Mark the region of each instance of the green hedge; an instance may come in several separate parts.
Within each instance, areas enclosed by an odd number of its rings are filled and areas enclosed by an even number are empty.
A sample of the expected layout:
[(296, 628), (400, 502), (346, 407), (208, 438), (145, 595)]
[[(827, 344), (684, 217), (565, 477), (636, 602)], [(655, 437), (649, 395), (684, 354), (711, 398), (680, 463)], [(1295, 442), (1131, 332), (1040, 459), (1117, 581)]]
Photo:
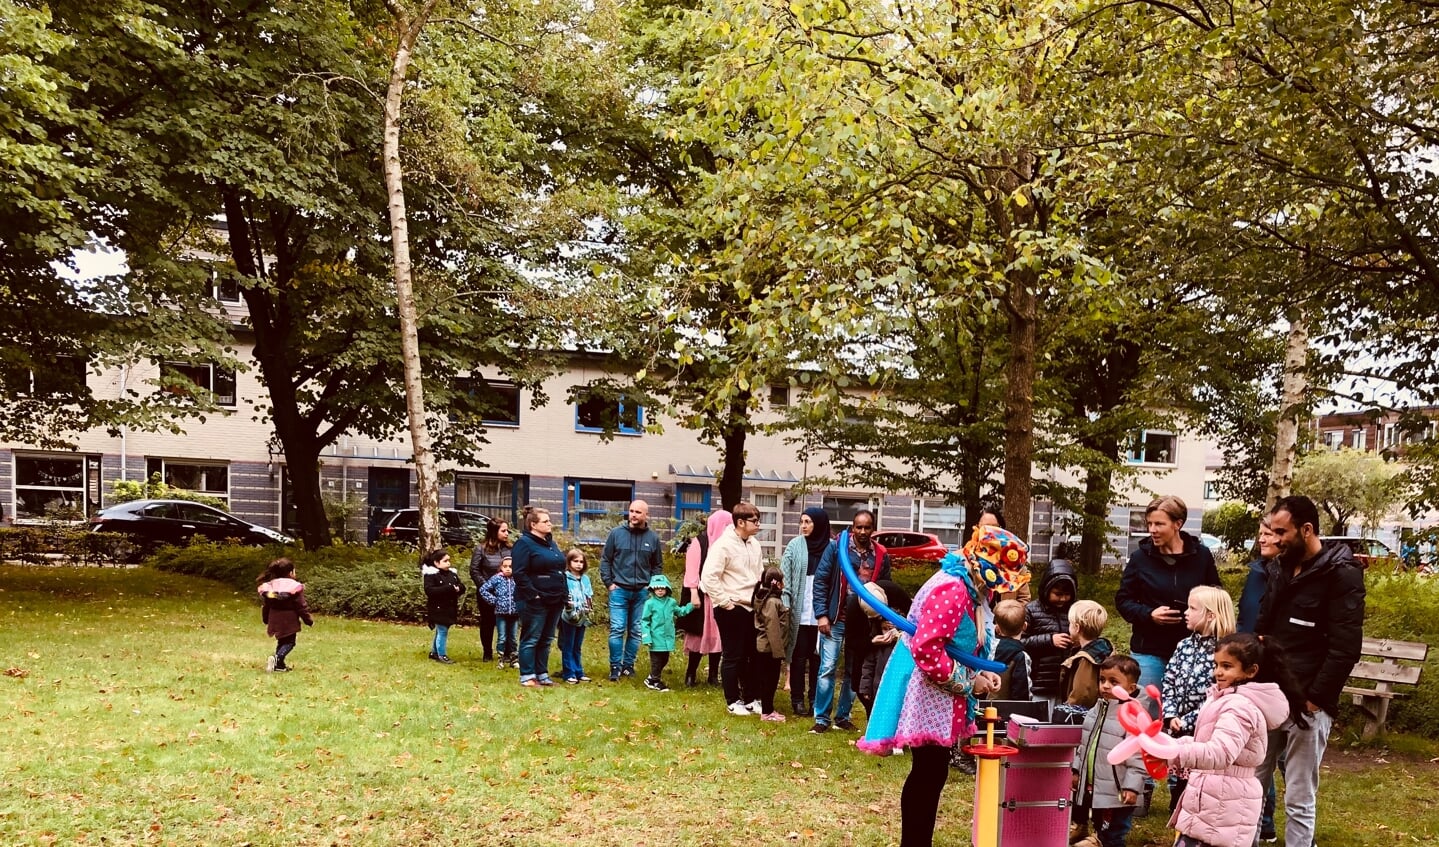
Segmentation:
[[(160, 570), (214, 579), (254, 595), (257, 577), (272, 559), (286, 555), (295, 562), (298, 579), (306, 585), (306, 595), (312, 611), (330, 615), (416, 623), (425, 621), (425, 605), (416, 550), (402, 545), (382, 543), (371, 546), (338, 544), (316, 551), (306, 551), (296, 546), (247, 547), (198, 541), (187, 547), (164, 547), (147, 563)], [(595, 592), (594, 625), (608, 625), (607, 588), (599, 583), (599, 547), (583, 545), (589, 555), (590, 573)], [(453, 562), (468, 590), (462, 605), (461, 624), (475, 623), (475, 591), (468, 577), (470, 550), (458, 548), (451, 550)], [(683, 554), (664, 553), (666, 573), (678, 591), (684, 567)]]

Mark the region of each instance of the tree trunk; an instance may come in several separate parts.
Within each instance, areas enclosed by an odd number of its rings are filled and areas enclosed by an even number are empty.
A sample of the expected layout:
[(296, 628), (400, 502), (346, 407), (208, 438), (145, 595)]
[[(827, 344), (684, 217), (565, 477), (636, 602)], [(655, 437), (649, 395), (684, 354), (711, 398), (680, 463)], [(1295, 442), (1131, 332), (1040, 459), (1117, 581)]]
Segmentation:
[(1108, 515), (1109, 506), (1112, 499), (1112, 471), (1107, 468), (1103, 470), (1091, 469), (1087, 472), (1084, 498), (1082, 539), (1076, 569), (1079, 574), (1096, 575), (1100, 573), (1104, 546), (1107, 540), (1109, 522)]
[(389, 4), (400, 27), (400, 40), (395, 50), (384, 107), (383, 166), (391, 228), (394, 277), (401, 331), (401, 348), (407, 411), (419, 496), (419, 548), (426, 553), (441, 546), (438, 521), (439, 497), (438, 480), (425, 413), (417, 318), (408, 235), (408, 226), (404, 194), (404, 178), (400, 155), (400, 123), (402, 99), (414, 46), (437, 0), (426, 0), (416, 15), (408, 20), (396, 2)]
[(1271, 510), (1278, 499), (1290, 495), (1297, 452), (1298, 432), (1308, 386), (1307, 363), (1309, 348), (1309, 317), (1303, 306), (1297, 306), (1290, 318), (1291, 325), (1287, 340), (1282, 383), (1282, 399), (1276, 426), (1274, 459), (1266, 498), (1265, 511)]
[(1009, 360), (1006, 366), (1007, 376), (1005, 414), (1004, 504), (1003, 508), (1006, 525), (1010, 531), (1027, 541), (1029, 537), (1032, 495), (1034, 388), (1036, 366), (1037, 300), (1031, 271), (1018, 271), (1010, 273), (1010, 288), (1006, 296), (1009, 313)]
[(750, 391), (741, 391), (731, 400), (727, 424), (723, 432), (723, 466), (720, 479), (720, 493), (722, 508), (730, 511), (743, 497), (745, 450), (748, 431), (748, 405), (751, 395)]

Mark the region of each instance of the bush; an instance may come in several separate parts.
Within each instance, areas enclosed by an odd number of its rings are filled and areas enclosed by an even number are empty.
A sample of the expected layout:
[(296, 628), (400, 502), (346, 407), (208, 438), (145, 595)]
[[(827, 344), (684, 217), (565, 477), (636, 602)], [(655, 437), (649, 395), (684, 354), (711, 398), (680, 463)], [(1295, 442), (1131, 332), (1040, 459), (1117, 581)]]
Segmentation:
[(110, 533), (92, 533), (81, 527), (61, 522), (49, 524), (0, 528), (0, 562), (15, 561), (33, 564), (100, 566), (115, 564), (122, 561), (127, 541), (126, 537)]
[(195, 502), (229, 512), (229, 503), (222, 499), (170, 486), (163, 481), (159, 472), (155, 472), (149, 479), (141, 481), (135, 480), (115, 480), (108, 501), (112, 505), (145, 499), (175, 499)]

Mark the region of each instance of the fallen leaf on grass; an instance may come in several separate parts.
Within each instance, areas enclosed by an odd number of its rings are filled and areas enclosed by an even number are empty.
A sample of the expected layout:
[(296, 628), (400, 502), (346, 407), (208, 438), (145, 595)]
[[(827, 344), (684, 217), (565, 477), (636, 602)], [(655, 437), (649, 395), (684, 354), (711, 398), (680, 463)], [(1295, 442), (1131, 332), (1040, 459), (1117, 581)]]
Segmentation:
[(29, 672), (23, 669), (15, 667), (10, 667), (5, 670), (4, 675), (8, 677), (21, 678), (28, 676)]

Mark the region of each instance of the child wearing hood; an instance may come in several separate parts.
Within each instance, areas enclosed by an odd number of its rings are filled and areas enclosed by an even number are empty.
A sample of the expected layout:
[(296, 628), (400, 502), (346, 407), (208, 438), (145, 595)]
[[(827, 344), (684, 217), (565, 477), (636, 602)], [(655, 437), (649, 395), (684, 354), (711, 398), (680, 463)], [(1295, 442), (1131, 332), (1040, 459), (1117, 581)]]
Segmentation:
[(775, 567), (766, 567), (754, 592), (752, 605), (756, 632), (756, 682), (761, 693), (760, 700), (762, 721), (785, 722), (785, 717), (774, 708), (774, 698), (785, 654), (791, 611), (784, 605), (784, 579), (782, 571)]
[(650, 646), (651, 672), (644, 682), (646, 687), (655, 691), (668, 691), (669, 687), (663, 681), (662, 674), (676, 643), (676, 619), (692, 611), (694, 607), (693, 603), (681, 605), (674, 599), (670, 583), (664, 574), (652, 576), (648, 586), (648, 594), (641, 615), (642, 644)]
[(1177, 739), (1171, 765), (1189, 768), (1189, 781), (1168, 825), (1180, 833), (1176, 847), (1248, 847), (1255, 842), (1264, 791), (1255, 772), (1266, 756), (1268, 733), (1290, 720), (1307, 727), (1305, 697), (1289, 673), (1281, 649), (1249, 633), (1237, 633), (1220, 640), (1214, 656), (1215, 684), (1205, 705), (1200, 709), (1194, 736)]
[(1070, 635), (1069, 611), (1078, 594), (1077, 577), (1071, 563), (1059, 554), (1067, 552), (1062, 544), (1044, 576), (1034, 599), (1026, 605), (1025, 635), (1022, 640), (1025, 651), (1030, 657), (1030, 691), (1033, 699), (1050, 701), (1051, 706), (1063, 703), (1061, 684), (1061, 666), (1073, 651), (1073, 641)]
[(302, 624), (314, 626), (304, 594), (304, 585), (295, 580), (295, 566), (289, 558), (280, 558), (271, 562), (257, 580), (257, 589), (262, 601), (262, 620), (267, 626), (267, 634), (276, 639), (276, 650), (267, 660), (267, 672), (287, 672), (286, 658), (294, 648)]

